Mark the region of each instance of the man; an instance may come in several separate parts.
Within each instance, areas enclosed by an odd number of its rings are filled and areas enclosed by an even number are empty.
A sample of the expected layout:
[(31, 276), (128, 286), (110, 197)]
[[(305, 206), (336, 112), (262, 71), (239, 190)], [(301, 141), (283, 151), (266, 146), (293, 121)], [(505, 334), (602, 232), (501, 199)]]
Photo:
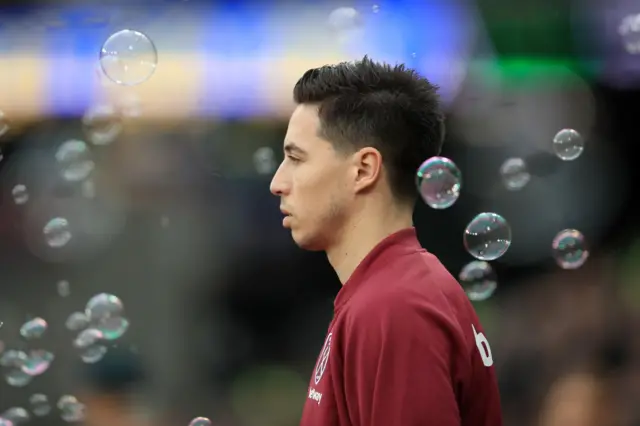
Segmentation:
[(445, 133), (436, 88), (412, 70), (376, 63), (366, 57), (360, 61), (308, 70), (296, 84), (293, 93), (297, 106), (291, 118), (284, 143), (285, 157), (273, 178), (270, 191), (281, 199), (283, 226), (290, 229), (295, 242), (303, 249), (324, 251), (343, 285), (334, 302), (335, 313), (312, 376), (302, 418), (301, 426), (498, 426), (502, 424), (498, 392), (490, 349), (476, 315), (459, 284), (433, 255), (421, 248), (411, 221), (416, 200), (415, 173), (423, 159), (439, 154)]

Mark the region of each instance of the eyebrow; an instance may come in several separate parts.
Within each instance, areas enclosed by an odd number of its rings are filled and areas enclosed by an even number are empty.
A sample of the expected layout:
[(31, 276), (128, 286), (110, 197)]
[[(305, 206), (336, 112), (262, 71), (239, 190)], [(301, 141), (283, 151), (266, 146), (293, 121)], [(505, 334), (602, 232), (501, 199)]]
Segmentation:
[(284, 152), (288, 154), (296, 153), (301, 155), (305, 155), (306, 153), (307, 152), (293, 142), (289, 141), (286, 141), (284, 147)]

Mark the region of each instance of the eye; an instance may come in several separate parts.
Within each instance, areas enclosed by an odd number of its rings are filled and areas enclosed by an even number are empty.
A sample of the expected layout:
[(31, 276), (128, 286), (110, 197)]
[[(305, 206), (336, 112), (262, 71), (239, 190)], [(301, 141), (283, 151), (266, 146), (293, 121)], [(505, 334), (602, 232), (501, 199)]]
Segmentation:
[(295, 163), (299, 163), (301, 160), (297, 158), (290, 155), (287, 155), (287, 159), (291, 162)]

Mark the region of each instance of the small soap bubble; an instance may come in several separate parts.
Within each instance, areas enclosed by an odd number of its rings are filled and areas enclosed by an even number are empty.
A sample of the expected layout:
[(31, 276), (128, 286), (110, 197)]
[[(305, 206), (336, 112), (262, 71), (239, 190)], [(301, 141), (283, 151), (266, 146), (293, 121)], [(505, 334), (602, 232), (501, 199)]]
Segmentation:
[(27, 385), (32, 381), (34, 376), (32, 376), (17, 368), (13, 368), (15, 369), (11, 369), (5, 373), (5, 379), (7, 384), (14, 387), (23, 387)]
[(493, 294), (497, 287), (497, 283), (496, 276), (490, 264), (484, 261), (478, 261), (476, 260), (469, 263), (463, 267), (459, 275), (459, 280), (465, 292), (471, 301), (482, 301), (487, 299)]
[(21, 407), (13, 407), (8, 409), (3, 413), (1, 415), (2, 418), (10, 421), (15, 425), (26, 422), (30, 420), (30, 416), (29, 412), (25, 409)]
[(56, 217), (47, 222), (43, 229), (43, 233), (47, 244), (53, 248), (59, 248), (63, 247), (71, 240), (72, 236), (67, 219), (59, 217)]
[(558, 233), (552, 241), (552, 246), (553, 256), (559, 266), (564, 269), (576, 269), (582, 266), (586, 261), (589, 256), (589, 252), (583, 235), (580, 231), (573, 229), (565, 229)]
[(28, 358), (24, 365), (21, 367), (22, 371), (31, 376), (36, 376), (42, 374), (47, 371), (51, 364), (55, 358), (54, 354), (48, 351), (44, 350), (33, 350), (28, 353)]
[(379, 5), (375, 4), (372, 7), (372, 12), (374, 13), (378, 13), (380, 9)]
[(60, 415), (62, 419), (67, 422), (80, 422), (84, 420), (85, 416), (85, 405), (78, 401), (76, 397), (71, 395), (64, 395), (57, 401), (57, 406), (60, 411)]
[(97, 321), (94, 327), (102, 333), (105, 340), (117, 340), (125, 334), (129, 327), (129, 322), (126, 318), (122, 317), (108, 317)]
[(363, 23), (362, 18), (356, 9), (351, 7), (341, 7), (334, 10), (329, 14), (328, 23), (331, 30), (339, 32), (346, 32), (355, 30), (361, 27)]
[(480, 260), (489, 261), (497, 259), (506, 253), (511, 243), (511, 228), (505, 219), (500, 214), (485, 212), (478, 215), (471, 220), (464, 231), (463, 240), (465, 248), (473, 257)]
[(618, 28), (618, 32), (621, 37), (623, 45), (628, 54), (635, 55), (640, 54), (640, 14), (629, 14), (622, 19)]
[(95, 344), (104, 338), (103, 333), (98, 330), (94, 328), (89, 328), (80, 332), (76, 338), (73, 343), (74, 347), (81, 349), (85, 349)]
[(4, 367), (15, 368), (21, 368), (26, 362), (29, 356), (23, 351), (10, 349), (4, 352), (0, 358), (0, 366)]
[(557, 133), (553, 139), (553, 148), (557, 157), (564, 161), (572, 161), (578, 158), (584, 150), (584, 142), (582, 136), (576, 131), (572, 129), (562, 129)]
[(95, 164), (91, 157), (91, 151), (85, 142), (78, 140), (69, 140), (60, 145), (55, 155), (57, 161), (60, 167), (63, 178), (70, 182), (78, 182), (87, 178), (95, 168)]
[(253, 158), (254, 166), (258, 174), (265, 175), (271, 174), (275, 171), (277, 167), (277, 163), (275, 158), (275, 154), (272, 148), (268, 147), (262, 147), (255, 151)]
[(85, 312), (90, 321), (97, 321), (112, 317), (120, 317), (124, 310), (124, 306), (121, 300), (117, 296), (106, 293), (101, 293), (94, 296), (86, 303)]
[(26, 203), (29, 199), (29, 194), (25, 185), (21, 184), (18, 184), (13, 187), (12, 191), (12, 195), (14, 202), (18, 205), (22, 205)]
[(85, 350), (80, 356), (81, 360), (85, 363), (90, 364), (96, 363), (103, 359), (104, 355), (106, 354), (108, 350), (106, 346), (102, 345), (92, 345)]
[(44, 319), (37, 317), (26, 322), (21, 326), (20, 331), (20, 335), (26, 339), (33, 339), (40, 338), (44, 334), (48, 327), (47, 323)]
[(416, 179), (417, 188), (420, 195), (426, 204), (432, 208), (437, 209), (445, 209), (452, 206), (459, 198), (462, 180), (460, 171), (453, 161), (444, 157), (433, 157), (426, 160), (419, 168), (417, 172)]
[(158, 57), (156, 48), (152, 41), (144, 34), (136, 30), (125, 29), (115, 33), (108, 38), (102, 47), (100, 54), (100, 64), (105, 75), (111, 80), (120, 85), (131, 86), (142, 83), (149, 79), (155, 71), (157, 65)]
[(89, 319), (84, 312), (75, 312), (70, 314), (65, 323), (65, 327), (69, 330), (73, 331), (77, 331), (85, 329), (89, 324)]
[(106, 105), (99, 105), (89, 109), (83, 117), (82, 121), (85, 133), (89, 142), (95, 145), (103, 146), (111, 144), (121, 133), (123, 128), (122, 117), (114, 106)]
[(190, 421), (189, 426), (211, 426), (212, 422), (211, 424), (211, 420), (205, 417), (196, 417)]
[(525, 187), (531, 178), (524, 160), (520, 158), (509, 158), (500, 166), (500, 174), (507, 189), (514, 191), (519, 190)]
[(30, 396), (29, 400), (29, 404), (31, 408), (31, 412), (37, 417), (41, 417), (45, 416), (49, 414), (51, 410), (51, 406), (48, 398), (45, 394), (37, 393)]
[(56, 285), (58, 294), (62, 297), (68, 297), (70, 294), (70, 284), (68, 281), (64, 280), (59, 280)]

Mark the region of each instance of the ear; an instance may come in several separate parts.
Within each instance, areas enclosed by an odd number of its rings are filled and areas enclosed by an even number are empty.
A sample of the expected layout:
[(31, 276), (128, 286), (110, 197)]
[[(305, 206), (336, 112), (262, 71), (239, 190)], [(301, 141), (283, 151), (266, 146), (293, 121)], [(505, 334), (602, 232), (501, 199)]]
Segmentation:
[(365, 147), (356, 152), (353, 157), (355, 163), (356, 175), (355, 188), (356, 192), (362, 192), (372, 187), (382, 175), (382, 155), (377, 149), (370, 147)]

